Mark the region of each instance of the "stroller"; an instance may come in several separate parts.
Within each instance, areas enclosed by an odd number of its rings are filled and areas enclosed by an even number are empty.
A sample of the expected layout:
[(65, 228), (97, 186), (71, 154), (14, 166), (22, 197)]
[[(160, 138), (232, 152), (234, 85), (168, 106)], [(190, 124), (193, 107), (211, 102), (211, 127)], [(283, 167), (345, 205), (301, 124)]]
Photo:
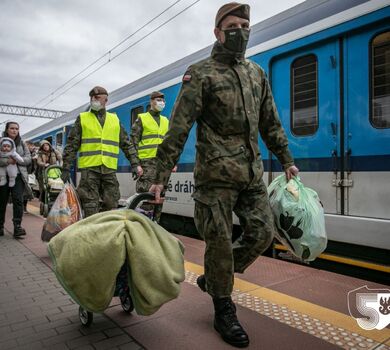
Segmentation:
[(64, 183), (61, 179), (61, 173), (62, 167), (58, 165), (49, 165), (43, 172), (43, 192), (40, 197), (41, 198), (40, 209), (40, 215), (42, 215), (46, 218), (58, 195), (64, 187)]
[[(134, 305), (130, 293), (127, 278), (128, 275), (127, 270), (127, 260), (124, 264), (120, 270), (116, 279), (116, 283), (114, 295), (119, 297), (122, 308), (124, 312), (131, 313), (134, 309)], [(140, 207), (145, 204), (153, 204), (147, 202), (154, 200), (155, 196), (151, 193), (142, 193), (140, 194), (136, 194), (131, 197), (127, 200), (127, 209), (132, 209), (138, 212), (145, 214)], [(93, 321), (93, 313), (87, 310), (80, 306), (79, 309), (79, 317), (80, 321), (83, 326), (87, 327), (91, 325)], [(147, 215), (152, 221), (154, 217), (150, 217), (151, 213), (147, 213)], [(151, 214), (154, 216), (154, 209)]]

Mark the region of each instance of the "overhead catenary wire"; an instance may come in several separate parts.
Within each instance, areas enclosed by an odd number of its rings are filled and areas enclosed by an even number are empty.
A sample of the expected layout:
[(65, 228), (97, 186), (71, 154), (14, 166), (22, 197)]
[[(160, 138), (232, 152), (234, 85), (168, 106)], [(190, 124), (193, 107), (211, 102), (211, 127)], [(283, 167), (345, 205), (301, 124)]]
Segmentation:
[[(161, 12), (140, 27), (134, 32), (130, 34), (113, 47), (91, 63), (84, 68), (79, 72), (73, 76), (64, 83), (49, 94), (44, 97), (34, 104), (33, 107), (37, 107), (36, 106), (55, 94), (55, 93), (63, 88), (76, 78), (93, 66), (107, 56), (108, 56), (108, 61), (112, 60), (110, 57), (113, 50), (114, 50), (131, 38), (147, 26), (160, 17), (169, 10), (177, 4), (183, 0), (177, 0), (166, 8)], [(53, 100), (48, 103), (43, 106), (45, 106), (55, 100)]]
[(193, 6), (201, 0), (196, 0), (196, 1), (192, 3), (179, 12), (175, 15), (170, 18), (148, 33), (132, 44), (113, 57), (109, 57), (108, 61), (103, 63), (91, 72), (81, 79), (76, 82), (68, 88), (52, 99), (49, 102), (42, 106), (42, 108), (45, 107), (63, 95), (68, 91), (90, 76), (103, 67), (111, 62), (119, 56), (149, 36), (162, 27)]

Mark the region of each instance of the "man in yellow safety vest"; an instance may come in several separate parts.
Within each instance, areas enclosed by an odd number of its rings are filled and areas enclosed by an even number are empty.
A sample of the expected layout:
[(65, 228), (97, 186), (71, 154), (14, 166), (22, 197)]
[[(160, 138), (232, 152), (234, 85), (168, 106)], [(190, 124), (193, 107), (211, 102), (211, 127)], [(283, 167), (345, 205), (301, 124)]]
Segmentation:
[[(163, 141), (164, 137), (168, 130), (169, 126), (169, 121), (167, 117), (160, 115), (165, 106), (165, 98), (163, 92), (155, 91), (150, 96), (150, 109), (148, 112), (139, 114), (135, 122), (133, 123), (130, 135), (131, 140), (138, 152), (138, 158), (141, 164), (141, 169), (137, 167), (137, 175), (139, 175), (136, 185), (136, 190), (138, 193), (147, 192), (152, 184), (155, 177), (156, 154), (158, 146)], [(161, 212), (161, 207), (157, 207), (155, 213), (155, 219), (158, 220)], [(175, 166), (174, 171), (177, 170)]]
[[(120, 197), (119, 184), (116, 175), (118, 164), (119, 150), (121, 149), (134, 168), (140, 167), (134, 146), (130, 141), (126, 132), (115, 113), (107, 112), (105, 108), (108, 100), (108, 94), (105, 88), (96, 85), (89, 93), (90, 99), (90, 110), (79, 115), (69, 133), (63, 155), (63, 167), (62, 178), (64, 182), (69, 179), (70, 169), (78, 153), (78, 168), (81, 173), (80, 183), (77, 189), (84, 212), (86, 217), (95, 214), (101, 210), (110, 210), (116, 208)], [(100, 209), (100, 199), (103, 203)]]

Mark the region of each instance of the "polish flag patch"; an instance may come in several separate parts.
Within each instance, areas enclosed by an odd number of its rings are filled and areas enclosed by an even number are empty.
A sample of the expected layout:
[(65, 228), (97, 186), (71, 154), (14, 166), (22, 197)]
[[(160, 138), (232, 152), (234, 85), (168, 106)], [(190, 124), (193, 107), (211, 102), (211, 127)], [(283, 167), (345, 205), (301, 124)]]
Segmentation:
[(182, 80), (183, 82), (187, 82), (191, 81), (192, 78), (190, 70), (188, 70), (188, 72), (187, 70), (183, 76)]

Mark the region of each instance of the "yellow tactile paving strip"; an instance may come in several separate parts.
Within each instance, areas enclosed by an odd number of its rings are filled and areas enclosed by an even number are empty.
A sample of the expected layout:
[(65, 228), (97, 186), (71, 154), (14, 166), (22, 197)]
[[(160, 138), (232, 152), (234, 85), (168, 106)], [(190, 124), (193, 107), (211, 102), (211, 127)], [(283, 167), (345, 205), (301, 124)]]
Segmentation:
[[(235, 302), (242, 306), (309, 334), (345, 349), (352, 350), (372, 349), (383, 350), (390, 350), (390, 329), (367, 331), (359, 327), (356, 322), (352, 317), (346, 315), (294, 297), (235, 278), (235, 283), (232, 297)], [(188, 262), (185, 263), (186, 273), (186, 282), (196, 286), (196, 278), (203, 273), (203, 267), (199, 265)]]
[[(347, 258), (330, 254), (327, 254), (321, 253), (318, 258), (326, 260), (333, 261), (344, 264), (361, 267), (368, 269), (376, 270), (381, 272), (390, 273), (390, 266), (386, 266), (384, 265), (371, 263), (355, 259)], [(277, 243), (274, 247), (280, 250), (287, 251), (288, 249), (282, 245)]]

